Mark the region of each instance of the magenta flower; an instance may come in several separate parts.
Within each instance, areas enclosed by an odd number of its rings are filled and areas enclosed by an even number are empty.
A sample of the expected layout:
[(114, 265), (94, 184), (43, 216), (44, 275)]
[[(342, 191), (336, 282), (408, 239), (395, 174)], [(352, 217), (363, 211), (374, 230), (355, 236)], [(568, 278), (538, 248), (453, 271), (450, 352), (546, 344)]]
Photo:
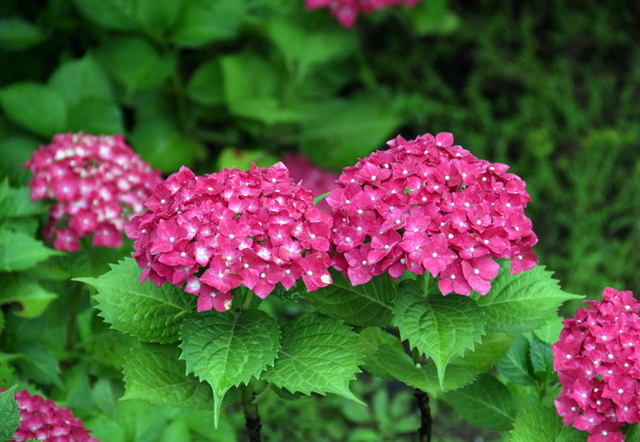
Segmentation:
[[(354, 26), (357, 20), (357, 16), (359, 12), (367, 14), (388, 6), (394, 7), (398, 5), (402, 0), (305, 0), (305, 5), (308, 9), (329, 8), (330, 12), (344, 28), (350, 28)], [(411, 8), (421, 0), (404, 0), (405, 4)]]
[(553, 345), (554, 365), (563, 388), (555, 403), (558, 414), (563, 418), (566, 426), (571, 425), (590, 434), (587, 442), (624, 441), (620, 427), (627, 423), (640, 423), (638, 385), (640, 378), (640, 367), (637, 363), (640, 356), (636, 348), (640, 338), (640, 318), (638, 311), (640, 304), (629, 291), (620, 292), (611, 288), (605, 288), (602, 301), (585, 301), (592, 309), (579, 308), (575, 318), (565, 320), (559, 340)]
[(121, 135), (111, 136), (97, 136), (67, 133), (56, 135), (50, 144), (41, 146), (23, 167), (32, 169), (33, 178), (30, 184), (32, 200), (47, 198), (55, 201), (51, 209), (49, 220), (44, 230), (45, 239), (54, 239), (54, 249), (71, 251), (79, 251), (79, 239), (93, 233), (93, 245), (115, 248), (122, 246), (122, 231), (126, 222), (133, 216), (144, 212), (144, 201), (150, 196), (155, 186), (161, 179), (160, 172), (154, 170), (130, 149)]
[[(315, 198), (332, 190), (339, 175), (340, 174), (323, 169), (310, 162), (306, 156), (287, 153), (282, 159), (282, 161), (288, 169), (290, 173), (290, 178), (295, 182), (302, 184), (306, 188), (310, 190)], [(325, 200), (321, 200), (317, 206), (320, 209), (332, 213), (332, 209)]]
[(20, 421), (17, 429), (13, 436), (16, 442), (24, 442), (28, 440), (64, 442), (100, 442), (90, 437), (90, 431), (85, 428), (81, 419), (75, 418), (69, 409), (57, 406), (53, 400), (44, 400), (40, 395), (31, 395), (25, 390), (15, 393), (15, 398), (18, 403)]
[(472, 289), (485, 296), (500, 268), (494, 258), (510, 258), (512, 274), (528, 270), (537, 265), (537, 259), (531, 248), (537, 241), (530, 221), (523, 213), (530, 198), (521, 179), (507, 172), (509, 166), (481, 161), (459, 146), (453, 146), (453, 136), (447, 132), (434, 136), (426, 134), (408, 142), (401, 136), (387, 143), (391, 149), (375, 152), (351, 167), (345, 168), (336, 187), (325, 199), (334, 210), (333, 266), (344, 273), (354, 285), (365, 283), (374, 276), (387, 272), (397, 280), (405, 270), (421, 275), (426, 271), (439, 279), (438, 286), (443, 295), (452, 292), (468, 296)]
[(148, 212), (133, 218), (125, 227), (126, 235), (134, 241), (134, 258), (143, 270), (141, 282), (149, 278), (159, 286), (166, 282), (182, 287), (188, 292), (198, 296), (198, 311), (210, 310), (225, 311), (231, 307), (232, 300), (231, 291), (243, 284), (261, 298), (268, 296), (279, 282), (288, 290), (301, 278), (309, 291), (332, 283), (328, 270), (331, 260), (328, 254), (332, 239), (332, 216), (314, 207), (312, 192), (290, 180), (287, 168), (281, 163), (265, 169), (258, 169), (255, 165), (249, 172), (223, 169), (220, 173), (196, 176), (186, 166), (158, 185), (146, 203)]

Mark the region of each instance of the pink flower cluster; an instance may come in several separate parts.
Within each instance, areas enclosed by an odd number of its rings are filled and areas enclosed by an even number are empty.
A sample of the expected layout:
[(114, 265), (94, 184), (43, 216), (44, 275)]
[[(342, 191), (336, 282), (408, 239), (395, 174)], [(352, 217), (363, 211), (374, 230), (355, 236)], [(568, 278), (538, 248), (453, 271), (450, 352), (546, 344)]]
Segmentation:
[(44, 400), (40, 395), (30, 395), (27, 390), (15, 393), (15, 398), (18, 404), (20, 419), (19, 425), (13, 436), (17, 442), (23, 442), (29, 440), (57, 442), (100, 442), (90, 437), (90, 431), (86, 429), (80, 418), (75, 418), (69, 409), (57, 406), (53, 400)]
[[(357, 20), (358, 11), (367, 14), (384, 8), (388, 6), (394, 7), (400, 4), (403, 0), (305, 0), (305, 5), (308, 9), (329, 8), (330, 12), (344, 28), (350, 28), (354, 26)], [(404, 0), (404, 2), (408, 7), (412, 7), (417, 4), (420, 0)]]
[(141, 276), (142, 283), (149, 277), (158, 287), (167, 281), (181, 287), (186, 280), (185, 291), (198, 296), (198, 311), (209, 310), (225, 311), (231, 307), (231, 290), (243, 284), (261, 298), (266, 297), (279, 281), (288, 291), (301, 277), (309, 291), (332, 283), (328, 268), (331, 260), (327, 252), (330, 247), (332, 217), (314, 207), (311, 192), (290, 180), (287, 168), (280, 162), (268, 168), (258, 169), (256, 165), (248, 172), (233, 169), (198, 177), (185, 166), (160, 184), (146, 203), (148, 212), (132, 219), (125, 228), (127, 236), (134, 240), (134, 256), (141, 268), (145, 269)]
[(345, 168), (336, 187), (326, 199), (334, 210), (334, 241), (336, 253), (332, 264), (356, 285), (367, 283), (373, 276), (387, 272), (396, 280), (407, 270), (420, 275), (426, 270), (434, 277), (439, 277), (438, 286), (443, 295), (452, 292), (468, 296), (472, 289), (485, 296), (500, 268), (493, 258), (511, 258), (511, 273), (518, 273), (536, 266), (537, 260), (530, 248), (537, 242), (531, 222), (524, 214), (524, 209), (530, 198), (525, 189), (525, 182), (516, 175), (507, 172), (508, 166), (480, 160), (461, 147), (453, 145), (453, 136), (449, 133), (440, 133), (435, 137), (428, 133), (408, 142), (400, 136), (388, 142), (390, 149), (375, 152), (352, 167)]
[(67, 133), (55, 135), (51, 144), (39, 147), (24, 167), (32, 170), (33, 178), (30, 184), (32, 192), (31, 197), (33, 201), (44, 198), (56, 200), (51, 209), (49, 221), (44, 230), (44, 236), (48, 239), (55, 237), (53, 248), (72, 252), (79, 250), (79, 239), (93, 233), (92, 242), (94, 246), (120, 247), (122, 243), (122, 230), (130, 217), (143, 211), (145, 202), (161, 178), (159, 171), (153, 171), (125, 142), (122, 135), (110, 136), (97, 136)]
[(591, 433), (587, 442), (612, 442), (625, 441), (620, 427), (626, 423), (640, 423), (640, 391), (638, 382), (640, 377), (640, 318), (638, 311), (640, 304), (630, 291), (620, 291), (610, 288), (605, 288), (602, 301), (585, 301), (592, 309), (579, 308), (575, 317), (564, 321), (559, 340), (553, 346), (554, 366), (562, 386), (562, 392), (555, 402), (558, 413), (564, 420), (566, 426), (572, 424), (575, 428)]
[[(322, 169), (311, 163), (307, 157), (303, 155), (296, 155), (289, 153), (283, 157), (282, 161), (289, 170), (291, 178), (296, 182), (300, 182), (302, 184), (313, 193), (314, 197), (320, 196), (332, 190), (340, 174)], [(317, 205), (318, 208), (326, 212), (333, 213), (333, 210), (323, 198)]]

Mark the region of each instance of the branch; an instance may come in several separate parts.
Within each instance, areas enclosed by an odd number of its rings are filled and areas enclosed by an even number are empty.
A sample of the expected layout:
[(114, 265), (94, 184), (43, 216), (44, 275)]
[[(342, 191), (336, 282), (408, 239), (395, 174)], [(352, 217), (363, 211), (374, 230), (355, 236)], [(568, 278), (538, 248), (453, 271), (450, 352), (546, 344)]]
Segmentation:
[(419, 442), (430, 442), (431, 438), (432, 420), (430, 407), (429, 402), (429, 398), (426, 392), (419, 389), (415, 389), (415, 396), (419, 411), (420, 411), (421, 425), (418, 431), (419, 439), (418, 437)]

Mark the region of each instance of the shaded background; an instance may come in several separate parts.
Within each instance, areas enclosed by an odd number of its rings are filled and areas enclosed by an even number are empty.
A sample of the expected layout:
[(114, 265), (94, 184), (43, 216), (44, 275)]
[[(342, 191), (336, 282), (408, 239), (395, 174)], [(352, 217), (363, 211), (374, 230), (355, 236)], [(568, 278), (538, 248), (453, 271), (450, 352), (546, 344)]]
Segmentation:
[[(452, 132), (457, 142), (481, 159), (509, 164), (526, 182), (532, 200), (527, 210), (540, 241), (534, 250), (567, 291), (597, 299), (605, 286), (640, 293), (640, 50), (640, 7), (636, 1), (464, 1), (424, 0), (411, 10), (403, 6), (360, 16), (355, 28), (344, 30), (325, 9), (305, 11), (302, 0), (3, 0), (0, 4), (0, 176), (8, 176), (13, 185), (25, 185), (31, 176), (20, 168), (36, 147), (60, 132), (123, 133), (136, 151), (166, 176), (185, 164), (201, 175), (227, 167), (269, 166), (287, 154), (305, 154), (314, 165), (337, 173), (399, 134), (409, 139), (424, 133)], [(304, 399), (287, 407), (273, 401), (265, 434), (276, 440), (307, 437), (311, 440), (400, 440), (401, 434), (415, 430), (416, 420), (403, 421), (412, 397), (372, 381), (354, 387), (356, 395), (369, 395), (374, 405), (366, 413), (340, 398)], [(477, 430), (445, 429), (452, 418), (444, 407), (438, 415), (447, 440), (471, 440)], [(241, 417), (230, 414), (231, 426), (242, 427)], [(360, 429), (349, 433), (348, 424), (356, 422)]]

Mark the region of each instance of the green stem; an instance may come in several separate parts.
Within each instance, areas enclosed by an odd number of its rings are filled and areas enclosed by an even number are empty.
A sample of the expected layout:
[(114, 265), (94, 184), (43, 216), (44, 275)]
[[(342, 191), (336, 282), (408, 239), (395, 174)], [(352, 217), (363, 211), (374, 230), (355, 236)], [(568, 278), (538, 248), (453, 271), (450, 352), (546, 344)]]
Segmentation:
[(254, 395), (254, 399), (252, 400), (252, 404), (258, 405), (261, 402), (266, 398), (271, 391), (272, 389), (272, 384), (268, 383), (266, 387), (259, 393), (256, 395)]
[(249, 434), (249, 442), (261, 442), (261, 427), (262, 427), (258, 410), (257, 405), (255, 402), (255, 395), (251, 387), (243, 385), (240, 387), (245, 420), (245, 425)]

